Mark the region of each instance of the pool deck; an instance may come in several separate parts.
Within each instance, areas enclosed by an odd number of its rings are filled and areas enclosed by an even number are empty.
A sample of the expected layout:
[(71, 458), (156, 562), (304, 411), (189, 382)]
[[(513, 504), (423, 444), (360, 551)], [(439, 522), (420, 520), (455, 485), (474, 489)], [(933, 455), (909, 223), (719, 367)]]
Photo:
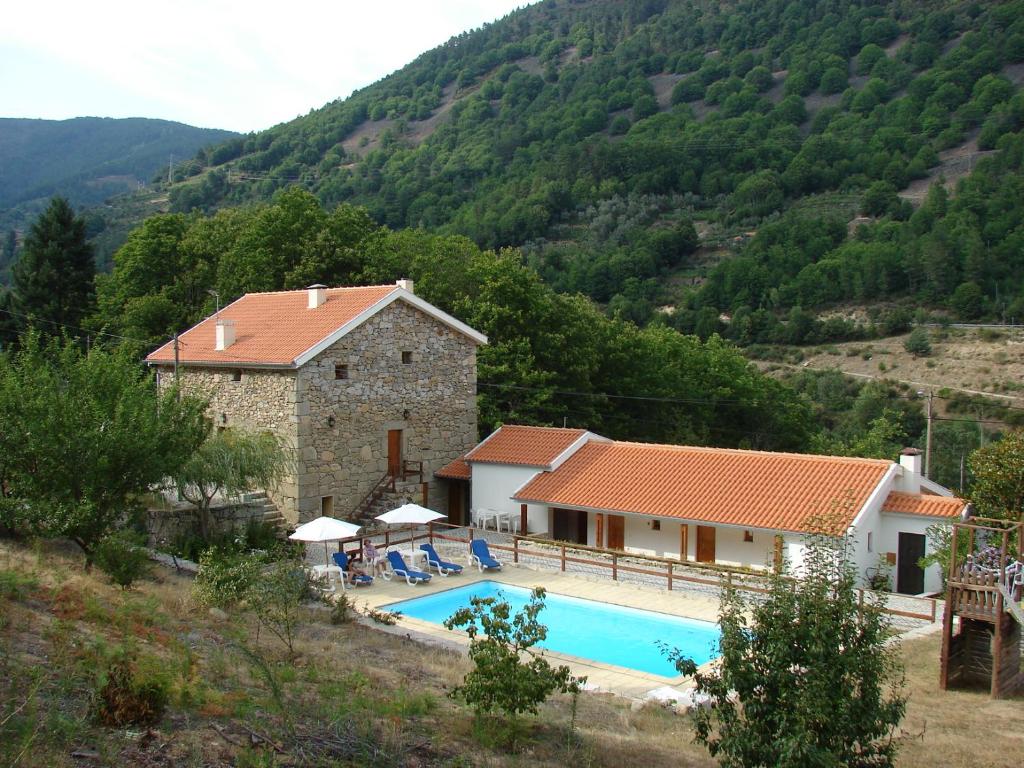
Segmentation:
[[(383, 608), (389, 604), (486, 580), (527, 588), (542, 586), (550, 593), (717, 623), (718, 599), (712, 597), (609, 581), (594, 581), (561, 573), (535, 570), (504, 563), (502, 570), (482, 572), (466, 567), (462, 574), (445, 577), (434, 574), (430, 583), (411, 586), (403, 579), (387, 580), (377, 576), (371, 586), (346, 590), (358, 607)], [(552, 662), (569, 666), (575, 676), (587, 676), (587, 689), (607, 692), (634, 699), (643, 699), (652, 691), (666, 686), (682, 690), (690, 687), (686, 676), (664, 677), (545, 650), (544, 655)], [(463, 632), (451, 631), (437, 624), (402, 616), (394, 627), (372, 625), (380, 629), (431, 644), (458, 648), (466, 652), (470, 640)]]

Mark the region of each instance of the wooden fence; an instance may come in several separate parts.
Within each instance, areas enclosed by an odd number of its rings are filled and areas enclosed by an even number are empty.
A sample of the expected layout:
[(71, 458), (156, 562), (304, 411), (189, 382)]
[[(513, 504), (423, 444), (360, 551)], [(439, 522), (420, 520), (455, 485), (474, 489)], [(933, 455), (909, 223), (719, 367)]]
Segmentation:
[[(616, 582), (623, 573), (662, 579), (670, 592), (682, 584), (684, 589), (687, 584), (718, 588), (724, 587), (757, 594), (766, 594), (769, 590), (766, 574), (752, 569), (688, 562), (672, 559), (593, 547), (569, 542), (540, 538), (535, 535), (501, 534), (511, 540), (511, 544), (487, 543), (490, 549), (510, 553), (513, 562), (517, 564), (524, 558), (536, 558), (565, 573), (568, 565), (579, 565), (603, 570)], [(935, 622), (937, 614), (937, 599), (900, 595), (899, 600), (921, 605), (921, 610), (906, 610), (886, 605), (883, 611), (889, 615), (924, 621)], [(474, 537), (476, 529), (443, 523), (431, 523), (427, 536), (432, 543), (436, 540), (468, 544)], [(867, 595), (878, 594), (861, 588), (858, 592), (858, 603), (863, 606)]]

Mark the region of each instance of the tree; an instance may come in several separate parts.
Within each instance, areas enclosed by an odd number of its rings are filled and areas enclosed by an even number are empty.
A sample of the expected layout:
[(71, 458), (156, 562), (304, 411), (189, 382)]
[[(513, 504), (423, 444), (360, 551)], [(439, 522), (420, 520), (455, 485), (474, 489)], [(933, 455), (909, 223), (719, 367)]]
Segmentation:
[(174, 475), (179, 491), (184, 498), (196, 506), (199, 516), (199, 532), (204, 541), (209, 541), (214, 527), (210, 508), (214, 497), (220, 494), (232, 496), (257, 487), (265, 488), (273, 485), (280, 480), (288, 469), (289, 461), (277, 438), (271, 432), (251, 433), (240, 430), (229, 429), (213, 433), (206, 439)]
[(15, 229), (9, 229), (4, 238), (2, 247), (0, 247), (0, 267), (9, 264), (14, 258), (17, 248), (17, 237)]
[(524, 712), (535, 714), (539, 706), (555, 690), (576, 695), (586, 678), (575, 678), (566, 666), (552, 667), (543, 656), (531, 649), (546, 638), (547, 628), (536, 619), (544, 606), (545, 590), (537, 586), (522, 611), (512, 617), (509, 603), (495, 598), (471, 598), (470, 607), (461, 608), (443, 623), (447, 629), (464, 628), (470, 638), (469, 656), (475, 667), (466, 675), (462, 684), (451, 691), (450, 697), (462, 699), (475, 708), (478, 715), (500, 710), (513, 718)]
[(978, 318), (984, 313), (984, 293), (977, 283), (970, 281), (959, 285), (953, 293), (950, 299), (950, 305), (956, 313), (959, 318), (970, 321)]
[(918, 327), (913, 330), (904, 342), (905, 350), (915, 356), (929, 356), (932, 351), (928, 332), (925, 328)]
[(968, 460), (970, 470), (974, 477), (974, 483), (970, 496), (979, 516), (997, 518), (1015, 521), (1024, 521), (1024, 430), (1016, 430), (1006, 434), (1001, 440), (978, 449), (972, 453)]
[[(730, 588), (723, 593), (720, 611), (721, 636), (721, 666), (715, 671), (696, 674), (697, 690), (711, 697), (712, 708), (695, 711), (696, 738), (724, 767), (775, 766), (782, 768), (813, 766), (893, 766), (897, 747), (893, 737), (906, 705), (896, 647), (887, 644), (888, 624), (881, 610), (883, 597), (873, 596), (858, 607), (857, 575), (853, 564), (851, 540), (825, 524), (825, 531), (809, 535), (799, 578), (794, 579), (781, 572), (771, 575), (768, 594), (755, 600)], [(677, 651), (668, 652), (681, 673), (694, 674), (696, 665)]]
[(862, 213), (871, 216), (883, 216), (895, 210), (899, 204), (899, 200), (895, 186), (886, 181), (876, 181), (870, 185), (864, 194), (861, 206)]
[(178, 399), (174, 390), (158, 396), (151, 376), (126, 354), (93, 347), (88, 353), (67, 340), (53, 339), (44, 344), (34, 332), (23, 339), (21, 351), (8, 356), (0, 367), (0, 517), (6, 526), (31, 535), (68, 537), (82, 548), (89, 568), (96, 544), (123, 523), (138, 503), (136, 498), (179, 469), (204, 438), (208, 427), (203, 415), (204, 403), (192, 398)]
[(90, 314), (95, 302), (95, 267), (92, 247), (87, 243), (84, 219), (76, 217), (66, 198), (54, 197), (46, 209), (32, 225), (24, 241), (20, 256), (13, 269), (13, 288), (19, 310), (41, 324), (40, 331), (58, 335), (64, 328), (73, 331), (79, 327), (82, 319)]

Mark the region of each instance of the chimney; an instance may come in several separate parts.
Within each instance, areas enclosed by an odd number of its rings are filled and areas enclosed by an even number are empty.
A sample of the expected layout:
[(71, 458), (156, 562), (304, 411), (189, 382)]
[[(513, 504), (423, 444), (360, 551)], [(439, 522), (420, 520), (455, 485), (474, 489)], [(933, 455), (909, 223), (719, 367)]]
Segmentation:
[(314, 284), (307, 287), (308, 303), (308, 309), (315, 309), (323, 305), (326, 301), (326, 286), (319, 284)]
[(406, 278), (396, 280), (396, 285), (400, 288), (414, 294), (414, 280)]
[(901, 450), (900, 460), (900, 464), (905, 470), (917, 475), (921, 475), (922, 469), (922, 452), (918, 449), (909, 447)]
[(215, 349), (218, 351), (223, 351), (232, 345), (235, 341), (235, 322), (232, 320), (222, 319), (218, 319), (216, 323), (216, 340)]

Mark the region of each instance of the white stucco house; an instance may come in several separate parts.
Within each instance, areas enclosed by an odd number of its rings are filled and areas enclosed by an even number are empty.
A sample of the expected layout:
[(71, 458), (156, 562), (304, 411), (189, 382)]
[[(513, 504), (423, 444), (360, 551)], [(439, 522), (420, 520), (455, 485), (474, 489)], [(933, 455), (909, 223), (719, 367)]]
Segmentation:
[(849, 531), (855, 542), (855, 564), (865, 582), (882, 561), (890, 567), (893, 590), (908, 594), (929, 593), (942, 588), (938, 566), (921, 569), (917, 561), (933, 547), (926, 532), (933, 523), (958, 519), (967, 513), (967, 503), (922, 475), (920, 452), (906, 449), (897, 461), (613, 441), (585, 430), (506, 425), (497, 430), (476, 447), (435, 473), (451, 483), (449, 514), (455, 522), (471, 522), (465, 511), (495, 510), (519, 516), (527, 532), (590, 546), (689, 561), (767, 568), (783, 556), (796, 567), (801, 564), (807, 533), (826, 519), (836, 532)]

